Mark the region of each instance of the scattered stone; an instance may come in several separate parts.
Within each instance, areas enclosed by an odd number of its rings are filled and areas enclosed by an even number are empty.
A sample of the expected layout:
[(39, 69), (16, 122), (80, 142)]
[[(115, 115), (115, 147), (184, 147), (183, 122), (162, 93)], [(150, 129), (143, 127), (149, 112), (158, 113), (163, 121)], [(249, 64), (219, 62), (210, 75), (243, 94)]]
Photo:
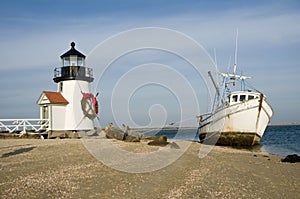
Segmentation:
[(130, 141), (132, 142), (140, 142), (140, 139), (139, 138), (135, 138)]
[(72, 139), (77, 138), (75, 139), (79, 138), (79, 136), (77, 132), (75, 131), (49, 131), (47, 137), (49, 139), (57, 139), (70, 138), (74, 138)]
[(156, 140), (157, 138), (157, 137), (153, 135), (153, 136), (145, 138), (148, 140)]
[(165, 135), (160, 136), (159, 138), (155, 137), (154, 140), (150, 141), (148, 144), (148, 145), (159, 146), (164, 146), (168, 144), (167, 140), (167, 136)]
[(140, 139), (137, 137), (131, 135), (127, 135), (125, 138), (125, 141), (130, 142), (140, 142)]
[(144, 139), (144, 134), (139, 132), (135, 130), (130, 130), (129, 127), (126, 128), (122, 130), (122, 129), (110, 126), (105, 128), (104, 131), (106, 133), (106, 137), (109, 138), (113, 138), (119, 140), (130, 142), (140, 142), (141, 139)]
[(127, 131), (124, 132), (126, 132), (128, 136), (134, 137), (140, 140), (145, 139), (145, 135), (142, 133), (135, 130), (130, 130), (132, 129), (127, 128)]
[[(165, 135), (163, 135), (159, 137), (154, 136), (148, 137), (146, 138), (144, 134), (139, 132), (135, 130), (130, 129), (128, 126), (123, 125), (124, 128), (120, 129), (113, 126), (106, 127), (103, 131), (105, 132), (107, 138), (112, 139), (112, 138), (115, 139), (124, 141), (129, 142), (139, 142), (144, 139), (153, 140), (149, 142), (148, 145), (159, 146), (164, 146), (170, 143), (168, 142), (167, 141), (167, 136)], [(174, 144), (173, 148), (177, 148), (180, 146), (175, 146)]]
[(292, 155), (288, 155), (280, 161), (285, 162), (293, 163), (300, 162), (300, 156), (296, 155), (298, 154), (294, 154)]
[(112, 128), (106, 127), (104, 131), (105, 131), (106, 135), (106, 137), (110, 139), (113, 138), (119, 140), (125, 140), (126, 136), (126, 133), (120, 129), (119, 128), (111, 127)]

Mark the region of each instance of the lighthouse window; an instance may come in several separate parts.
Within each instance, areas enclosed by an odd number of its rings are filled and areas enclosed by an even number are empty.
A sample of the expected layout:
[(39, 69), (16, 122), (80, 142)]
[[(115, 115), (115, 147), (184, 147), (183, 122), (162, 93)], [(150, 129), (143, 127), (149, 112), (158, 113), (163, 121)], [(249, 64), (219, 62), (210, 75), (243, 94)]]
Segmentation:
[(58, 92), (62, 92), (63, 90), (63, 82), (59, 82), (58, 86), (59, 88), (58, 87)]
[(79, 57), (77, 59), (77, 66), (83, 66), (83, 58)]
[(70, 58), (69, 57), (65, 57), (63, 60), (63, 66), (70, 66)]

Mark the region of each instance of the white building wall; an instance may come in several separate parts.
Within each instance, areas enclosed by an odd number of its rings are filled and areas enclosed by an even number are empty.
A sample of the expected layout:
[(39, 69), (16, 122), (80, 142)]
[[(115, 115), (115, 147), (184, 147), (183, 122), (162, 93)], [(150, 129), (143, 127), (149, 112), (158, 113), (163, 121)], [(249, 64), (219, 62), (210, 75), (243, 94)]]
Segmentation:
[(88, 82), (79, 80), (69, 80), (63, 82), (63, 89), (62, 94), (69, 103), (65, 108), (65, 114), (64, 119), (65, 121), (64, 130), (90, 130), (94, 128), (94, 122), (84, 115), (84, 114), (81, 107), (82, 93), (91, 93), (90, 88), (90, 86)]
[(66, 106), (60, 105), (52, 105), (48, 108), (50, 108), (50, 114), (52, 119), (51, 120), (51, 130), (65, 130), (65, 112)]

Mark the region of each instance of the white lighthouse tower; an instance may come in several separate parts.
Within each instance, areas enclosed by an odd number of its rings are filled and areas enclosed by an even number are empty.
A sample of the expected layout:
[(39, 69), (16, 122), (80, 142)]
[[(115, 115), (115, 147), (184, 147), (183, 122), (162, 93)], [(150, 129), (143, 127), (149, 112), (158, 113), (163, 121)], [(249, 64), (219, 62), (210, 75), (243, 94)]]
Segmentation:
[(87, 68), (85, 65), (85, 55), (84, 55), (75, 49), (75, 43), (72, 41), (70, 50), (60, 56), (62, 63), (62, 67), (55, 68), (53, 81), (57, 84), (57, 92), (52, 92), (44, 91), (41, 95), (37, 103), (40, 105), (40, 119), (49, 119), (49, 131), (87, 131), (95, 128), (93, 120), (97, 117), (98, 111), (98, 106), (96, 98), (91, 92), (91, 84), (94, 80), (91, 68)]

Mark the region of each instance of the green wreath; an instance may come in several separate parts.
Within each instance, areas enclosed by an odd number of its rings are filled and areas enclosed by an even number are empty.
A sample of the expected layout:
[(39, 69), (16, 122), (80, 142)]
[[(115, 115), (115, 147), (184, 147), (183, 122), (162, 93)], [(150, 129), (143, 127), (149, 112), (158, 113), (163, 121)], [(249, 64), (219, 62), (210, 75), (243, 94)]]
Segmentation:
[[(93, 110), (93, 106), (90, 102), (89, 104), (89, 100), (87, 100), (91, 98), (82, 98), (81, 103), (81, 107), (83, 112), (85, 116), (89, 118), (90, 120), (94, 120), (97, 116), (94, 109)], [(92, 113), (89, 113), (90, 109)], [(88, 108), (87, 106), (88, 104)]]

